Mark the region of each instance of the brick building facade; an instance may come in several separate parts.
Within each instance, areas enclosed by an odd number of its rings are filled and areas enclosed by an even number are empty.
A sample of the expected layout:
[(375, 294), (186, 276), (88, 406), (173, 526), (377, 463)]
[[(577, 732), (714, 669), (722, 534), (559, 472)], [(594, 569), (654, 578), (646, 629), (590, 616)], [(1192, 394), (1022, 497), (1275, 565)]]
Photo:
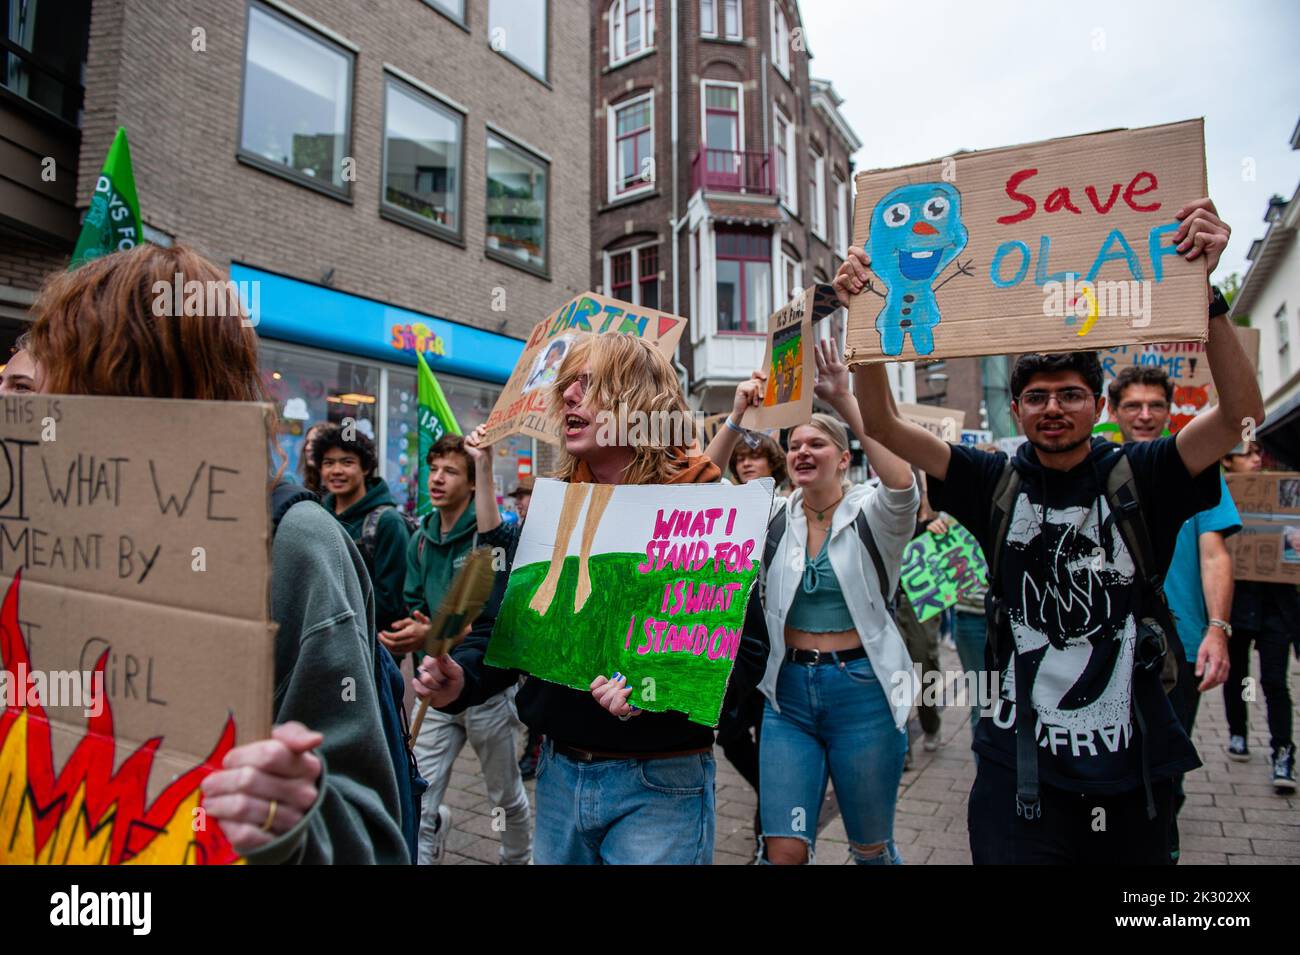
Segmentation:
[(591, 171), (592, 205), (591, 282), (615, 297), (676, 312), (691, 319), (679, 355), (689, 374), (691, 403), (711, 411), (730, 406), (732, 391), (762, 361), (767, 316), (804, 286), (832, 278), (849, 240), (852, 199), (851, 156), (861, 144), (838, 111), (840, 100), (829, 83), (809, 77), (810, 55), (797, 4), (788, 0), (591, 0), (591, 42), (595, 80)]
[[(429, 359), (466, 431), (484, 418), (533, 324), (590, 284), (590, 13), (584, 4), (551, 0), (523, 6), (498, 0), (92, 0), (83, 109), (71, 125), (80, 125), (75, 207), (84, 212), (116, 128), (127, 128), (143, 220), (155, 241), (190, 243), (260, 291), (259, 329), (268, 384), (297, 440), (311, 421), (350, 415), (369, 422), (391, 472), (413, 470), (407, 433), (414, 423), (415, 350)], [(44, 268), (64, 266), (74, 235), (41, 248), (0, 233), (0, 281), (34, 289)], [(514, 442), (498, 466), (508, 484), (530, 467), (531, 442)]]

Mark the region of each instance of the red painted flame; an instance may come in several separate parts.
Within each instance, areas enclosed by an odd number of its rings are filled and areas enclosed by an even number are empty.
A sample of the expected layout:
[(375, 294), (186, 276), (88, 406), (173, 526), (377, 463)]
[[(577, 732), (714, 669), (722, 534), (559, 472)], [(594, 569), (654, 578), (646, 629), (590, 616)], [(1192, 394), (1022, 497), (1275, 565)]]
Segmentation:
[[(191, 824), (187, 816), (176, 817), (183, 803), (197, 791), (203, 778), (217, 769), (235, 742), (234, 717), (228, 717), (218, 743), (204, 762), (178, 777), (163, 790), (151, 805), (146, 805), (147, 783), (162, 736), (151, 738), (127, 758), (117, 772), (113, 772), (116, 743), (112, 709), (101, 678), (93, 682), (105, 696), (97, 715), (88, 717), (88, 729), (61, 770), (55, 773), (50, 723), (42, 705), (27, 706), (27, 687), (17, 685), (19, 664), (31, 671), (30, 654), (19, 625), (18, 610), (21, 572), (9, 586), (0, 609), (0, 655), (11, 684), (17, 688), (15, 704), (0, 712), (0, 749), (23, 712), (27, 712), (27, 785), (35, 826), (35, 843), (37, 857), (52, 837), (80, 787), (85, 786), (84, 825), (90, 836), (111, 825), (107, 864), (120, 864), (136, 857), (171, 826)], [(200, 864), (230, 864), (238, 858), (215, 820), (210, 820), (191, 835), (183, 861)], [(98, 659), (94, 672), (102, 675), (108, 656), (108, 649)]]

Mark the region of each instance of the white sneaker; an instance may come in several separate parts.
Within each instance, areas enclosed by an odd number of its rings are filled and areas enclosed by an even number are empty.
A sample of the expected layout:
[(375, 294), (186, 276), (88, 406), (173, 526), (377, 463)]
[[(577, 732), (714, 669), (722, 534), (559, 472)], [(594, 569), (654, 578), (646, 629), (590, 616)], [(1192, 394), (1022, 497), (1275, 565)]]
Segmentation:
[(451, 829), (451, 813), (448, 806), (441, 804), (437, 809), (438, 823), (431, 844), (431, 864), (437, 865), (441, 863), (444, 855), (447, 836)]
[(925, 733), (923, 740), (923, 749), (927, 752), (935, 752), (940, 746), (940, 739), (938, 733)]

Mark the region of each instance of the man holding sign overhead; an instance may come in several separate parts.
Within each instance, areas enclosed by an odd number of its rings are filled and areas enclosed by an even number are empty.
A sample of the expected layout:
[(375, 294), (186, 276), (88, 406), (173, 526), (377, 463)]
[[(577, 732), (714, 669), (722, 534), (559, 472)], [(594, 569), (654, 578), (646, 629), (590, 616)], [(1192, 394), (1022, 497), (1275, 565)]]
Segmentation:
[[(857, 367), (857, 392), (869, 434), (927, 473), (932, 501), (974, 533), (989, 561), (989, 657), (1000, 673), (1000, 693), (976, 729), (974, 748), (981, 757), (968, 808), (971, 849), (976, 863), (1168, 863), (1173, 777), (1201, 764), (1168, 699), (1160, 677), (1182, 651), (1160, 587), (1179, 527), (1192, 515), (1216, 504), (1220, 491), (1216, 460), (1239, 441), (1243, 423), (1262, 421), (1264, 409), (1254, 375), (1215, 291), (1209, 319), (1207, 354), (1222, 400), (1174, 436), (1118, 447), (1092, 438), (1091, 430), (1105, 408), (1097, 353), (1021, 354), (1010, 377), (1014, 409), (1026, 439), (1013, 460), (942, 440), (899, 417), (881, 364)], [(1164, 235), (1182, 262), (1167, 256), (1165, 271), (1208, 273), (1217, 263), (1231, 232), (1205, 197), (1179, 207)], [(869, 256), (854, 247), (834, 280), (846, 305), (870, 286)]]

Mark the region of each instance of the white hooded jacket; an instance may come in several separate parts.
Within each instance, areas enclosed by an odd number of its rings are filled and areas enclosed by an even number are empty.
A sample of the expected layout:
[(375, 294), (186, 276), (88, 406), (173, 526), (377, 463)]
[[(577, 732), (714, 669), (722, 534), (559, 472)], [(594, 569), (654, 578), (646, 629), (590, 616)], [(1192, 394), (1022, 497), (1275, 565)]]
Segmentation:
[[(917, 687), (911, 660), (902, 637), (883, 602), (882, 593), (893, 594), (897, 585), (903, 550), (912, 538), (920, 496), (915, 483), (905, 489), (897, 490), (873, 483), (850, 486), (832, 516), (828, 557), (842, 589), (856, 630), (875, 674), (890, 703), (899, 730), (906, 726)], [(803, 576), (808, 525), (802, 503), (802, 489), (797, 488), (787, 499), (775, 505), (786, 509), (786, 529), (771, 563), (766, 567), (766, 602), (764, 609), (770, 644), (767, 666), (759, 689), (779, 713), (775, 690), (786, 650), (784, 639), (785, 621)], [(853, 524), (859, 512), (864, 512), (890, 579), (881, 587), (873, 561)], [(896, 692), (907, 679), (909, 691)]]

